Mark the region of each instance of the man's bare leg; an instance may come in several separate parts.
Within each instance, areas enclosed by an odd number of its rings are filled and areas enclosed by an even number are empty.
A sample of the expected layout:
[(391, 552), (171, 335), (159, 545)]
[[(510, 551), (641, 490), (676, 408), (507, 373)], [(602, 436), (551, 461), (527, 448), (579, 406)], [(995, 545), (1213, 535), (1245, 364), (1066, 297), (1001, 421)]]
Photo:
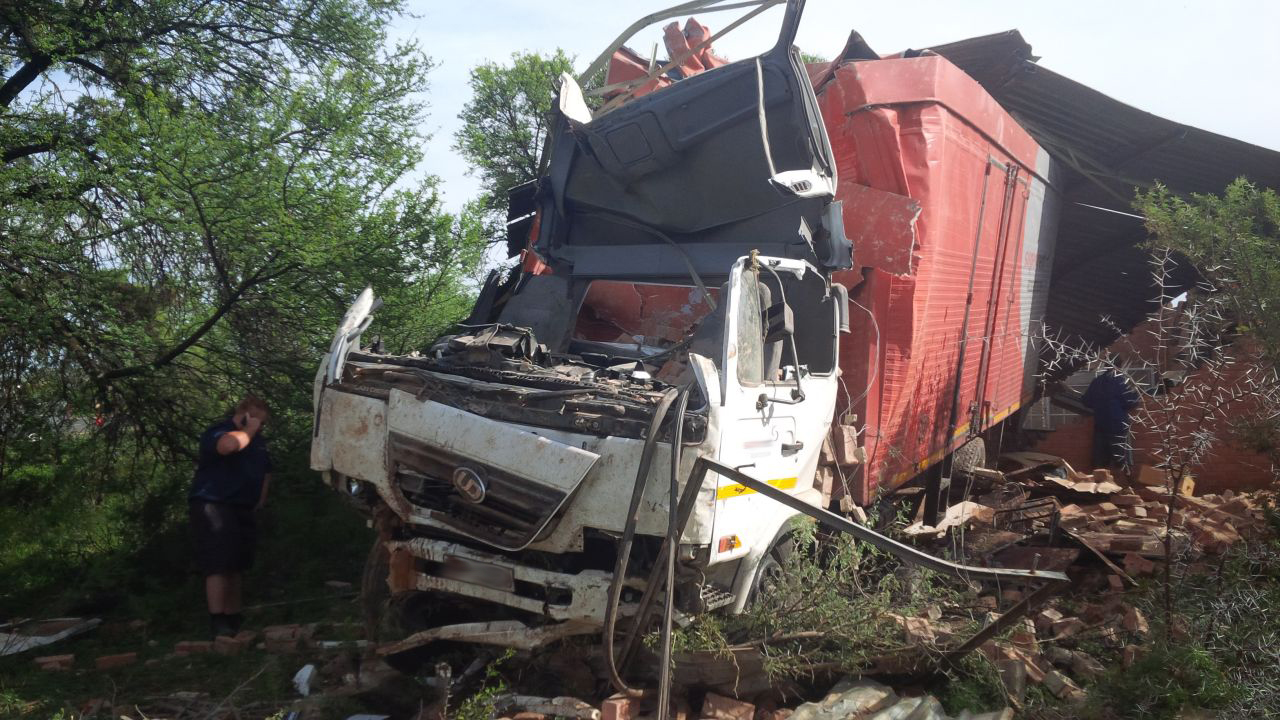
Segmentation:
[(206, 575), (205, 585), (208, 610), (211, 615), (219, 615), (229, 612), (226, 605), (226, 600), (228, 596), (229, 576), (224, 574)]

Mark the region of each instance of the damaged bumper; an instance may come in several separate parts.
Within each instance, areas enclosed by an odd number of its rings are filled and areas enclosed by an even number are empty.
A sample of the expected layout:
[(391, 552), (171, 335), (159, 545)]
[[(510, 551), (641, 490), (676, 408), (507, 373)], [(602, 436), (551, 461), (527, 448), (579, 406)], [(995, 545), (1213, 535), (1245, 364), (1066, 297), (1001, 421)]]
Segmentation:
[[(611, 574), (597, 569), (569, 573), (542, 569), (514, 563), (502, 556), (487, 553), (448, 541), (424, 538), (388, 542), (391, 569), (388, 583), (393, 593), (413, 591), (437, 591), (497, 604), (539, 615), (555, 621), (599, 627), (602, 623)], [(624, 616), (630, 609), (625, 601), (622, 606)]]

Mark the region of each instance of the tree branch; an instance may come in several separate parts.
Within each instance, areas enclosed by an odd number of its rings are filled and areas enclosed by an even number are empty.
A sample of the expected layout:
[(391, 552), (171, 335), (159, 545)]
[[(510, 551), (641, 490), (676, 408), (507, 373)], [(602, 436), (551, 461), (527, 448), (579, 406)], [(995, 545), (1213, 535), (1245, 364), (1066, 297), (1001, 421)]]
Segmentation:
[(52, 65), (52, 58), (47, 55), (38, 55), (29, 60), (21, 67), (0, 86), (0, 108), (8, 108), (14, 99), (32, 82)]
[[(150, 362), (116, 369), (98, 375), (95, 379), (95, 383), (101, 386), (112, 380), (139, 375), (165, 366), (184, 353), (212, 329), (234, 306), (248, 289), (285, 274), (291, 270), (293, 266), (287, 265), (274, 273), (266, 274), (261, 270), (240, 283), (207, 319), (182, 341)], [(268, 258), (268, 264), (275, 257)]]

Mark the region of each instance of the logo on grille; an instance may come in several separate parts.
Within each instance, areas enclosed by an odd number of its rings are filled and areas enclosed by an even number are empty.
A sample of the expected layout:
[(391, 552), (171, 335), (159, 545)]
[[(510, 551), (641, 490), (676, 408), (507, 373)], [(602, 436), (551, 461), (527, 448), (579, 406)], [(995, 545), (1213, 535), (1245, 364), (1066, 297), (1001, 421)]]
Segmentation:
[(464, 499), (473, 504), (478, 504), (484, 501), (487, 491), (482, 477), (474, 470), (464, 467), (459, 467), (452, 473), (452, 482), (455, 488)]

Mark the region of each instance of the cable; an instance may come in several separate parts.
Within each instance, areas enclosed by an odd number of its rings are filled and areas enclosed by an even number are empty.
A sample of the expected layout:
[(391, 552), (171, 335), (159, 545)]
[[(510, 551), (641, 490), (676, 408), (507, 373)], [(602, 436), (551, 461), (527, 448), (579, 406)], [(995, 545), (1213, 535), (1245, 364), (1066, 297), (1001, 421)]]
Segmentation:
[(668, 720), (670, 709), (671, 676), (672, 633), (674, 614), (674, 580), (678, 542), (678, 481), (680, 470), (684, 414), (689, 400), (690, 390), (687, 385), (680, 393), (671, 440), (671, 459), (669, 485), (669, 502), (666, 563), (666, 593), (663, 618), (661, 664), (659, 677), (658, 720)]
[(868, 395), (870, 390), (873, 386), (879, 370), (880, 338), (880, 332), (878, 328), (878, 324), (874, 315), (870, 310), (856, 301), (850, 298), (849, 302), (857, 306), (869, 315), (875, 334), (875, 352), (873, 356), (874, 361), (873, 370), (869, 377), (867, 386), (864, 390), (855, 400), (850, 403), (850, 407), (855, 403), (860, 401)]
[[(795, 404), (801, 402), (805, 399), (801, 383), (801, 368), (798, 357), (794, 336), (789, 336), (785, 339), (789, 345), (794, 368), (795, 380), (795, 387), (792, 401), (781, 400), (775, 398), (773, 402), (781, 402), (785, 404)], [(776, 271), (765, 261), (759, 265), (770, 272), (779, 286), (780, 301), (784, 307), (788, 307), (782, 280)]]
[(632, 697), (642, 696), (642, 691), (629, 687), (620, 676), (614, 654), (614, 640), (623, 581), (629, 562), (629, 557), (634, 538), (639, 508), (646, 486), (653, 453), (660, 427), (679, 392), (676, 388), (670, 388), (663, 395), (656, 406), (647, 433), (645, 442), (639, 462), (623, 534), (618, 545), (618, 553), (609, 589), (605, 614), (603, 631), (606, 660), (611, 682), (617, 691)]

